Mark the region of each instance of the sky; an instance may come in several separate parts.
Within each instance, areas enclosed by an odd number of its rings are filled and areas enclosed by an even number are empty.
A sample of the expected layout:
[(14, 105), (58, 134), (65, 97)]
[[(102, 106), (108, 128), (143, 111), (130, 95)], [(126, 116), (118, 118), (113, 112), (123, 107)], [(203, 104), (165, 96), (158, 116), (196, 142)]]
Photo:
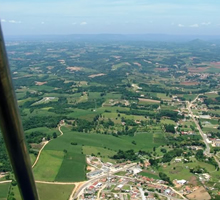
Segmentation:
[(189, 35), (220, 35), (220, 0), (59, 0), (0, 0), (0, 17), (3, 31), (5, 35), (49, 35), (54, 34), (58, 35), (75, 34), (162, 34)]

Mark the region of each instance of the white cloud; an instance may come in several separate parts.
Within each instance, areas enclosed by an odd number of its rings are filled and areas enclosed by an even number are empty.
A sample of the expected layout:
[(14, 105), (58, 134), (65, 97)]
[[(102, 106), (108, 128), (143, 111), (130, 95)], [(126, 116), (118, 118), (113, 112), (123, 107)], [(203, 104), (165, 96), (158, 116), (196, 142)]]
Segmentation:
[(15, 23), (20, 24), (22, 22), (20, 21), (10, 20), (7, 22), (11, 23)]
[(193, 24), (189, 26), (195, 28), (199, 27), (199, 25), (197, 24)]
[(87, 22), (81, 22), (80, 25), (87, 25)]
[(202, 22), (201, 25), (210, 25), (212, 23), (210, 22)]
[(184, 25), (182, 24), (178, 24), (178, 27), (184, 27)]
[(5, 19), (1, 19), (1, 22), (6, 22), (6, 20)]
[(46, 22), (41, 22), (42, 25), (46, 24), (44, 23)]

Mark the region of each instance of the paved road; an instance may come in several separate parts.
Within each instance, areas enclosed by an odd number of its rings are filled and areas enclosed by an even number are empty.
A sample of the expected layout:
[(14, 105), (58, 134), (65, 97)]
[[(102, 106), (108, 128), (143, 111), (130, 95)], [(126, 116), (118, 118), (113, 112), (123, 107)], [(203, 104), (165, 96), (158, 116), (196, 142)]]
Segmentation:
[(210, 146), (208, 142), (207, 141), (208, 138), (207, 137), (203, 132), (197, 120), (197, 118), (196, 120), (191, 109), (192, 104), (195, 102), (196, 102), (196, 101), (200, 95), (204, 95), (203, 94), (199, 94), (192, 102), (188, 102), (188, 104), (187, 108), (189, 112), (192, 116), (192, 118), (198, 129), (200, 134), (201, 135), (206, 146), (206, 148), (204, 152), (205, 155), (209, 157), (212, 157), (212, 155), (217, 163), (220, 169), (220, 162), (216, 156), (213, 156), (213, 154), (210, 153)]
[(200, 134), (203, 139), (204, 142), (206, 146), (206, 148), (204, 152), (205, 155), (210, 156), (211, 156), (209, 143), (207, 141), (207, 137), (203, 132), (197, 120), (194, 116), (193, 111), (192, 113), (191, 106), (192, 106), (195, 101), (196, 103), (196, 101), (200, 95), (201, 95), (203, 94), (198, 94), (196, 98), (192, 101), (191, 102), (187, 101), (187, 104), (188, 102), (187, 108), (189, 112), (189, 114), (191, 114), (193, 120), (198, 129)]

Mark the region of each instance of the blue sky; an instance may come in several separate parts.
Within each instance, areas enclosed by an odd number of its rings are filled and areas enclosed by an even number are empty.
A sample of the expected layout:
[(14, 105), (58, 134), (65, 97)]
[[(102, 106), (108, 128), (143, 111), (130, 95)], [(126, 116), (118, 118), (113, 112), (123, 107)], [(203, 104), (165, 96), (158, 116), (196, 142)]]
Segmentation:
[(125, 34), (184, 34), (191, 35), (195, 34), (206, 35), (220, 35), (220, 0), (116, 0), (58, 0), (0, 0), (0, 17), (3, 30), (6, 35), (17, 35), (72, 34), (97, 34), (102, 33)]

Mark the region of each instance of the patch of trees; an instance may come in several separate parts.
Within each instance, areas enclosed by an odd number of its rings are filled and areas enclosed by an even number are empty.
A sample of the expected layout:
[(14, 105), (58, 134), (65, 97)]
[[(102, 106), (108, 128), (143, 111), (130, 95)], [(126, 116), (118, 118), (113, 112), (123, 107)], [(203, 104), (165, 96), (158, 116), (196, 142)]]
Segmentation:
[(1, 162), (0, 167), (0, 172), (7, 172), (12, 170), (11, 167), (10, 163), (6, 149), (3, 139), (1, 135), (1, 132), (0, 135), (0, 164)]
[(216, 167), (214, 168), (218, 168), (218, 164), (213, 157), (206, 158), (203, 153), (203, 150), (198, 150), (195, 156), (198, 161), (200, 161), (208, 163), (214, 166)]
[(48, 136), (44, 133), (37, 131), (34, 132), (29, 133), (31, 134), (26, 134), (26, 139), (28, 143), (41, 143), (43, 138)]
[(140, 97), (140, 93), (139, 95), (138, 93), (129, 91), (123, 88), (120, 88), (120, 92), (122, 95), (122, 97), (120, 98), (130, 100), (139, 98)]
[(176, 122), (179, 121), (179, 120), (184, 118), (184, 116), (178, 115), (178, 112), (171, 110), (162, 110), (157, 114), (157, 118), (168, 117), (172, 120)]
[(164, 124), (165, 131), (168, 132), (175, 133), (175, 129), (173, 124)]
[(164, 154), (162, 160), (160, 161), (165, 162), (169, 162), (174, 158), (182, 155), (183, 151), (182, 149), (174, 149), (176, 150), (172, 150)]
[(220, 97), (217, 97), (213, 99), (209, 98), (204, 99), (204, 102), (208, 107), (210, 104), (215, 105), (220, 105)]
[(94, 127), (95, 129), (94, 122), (92, 122), (85, 120), (80, 119), (76, 119), (73, 124), (73, 126), (72, 130), (75, 131), (82, 132), (86, 132), (91, 131)]
[(110, 126), (114, 126), (114, 122), (110, 119), (107, 120), (109, 121), (103, 121), (105, 120), (100, 121), (100, 124), (104, 126), (103, 127), (108, 129)]
[(73, 106), (73, 107), (81, 109), (92, 109), (90, 108), (95, 109), (97, 107), (101, 107), (102, 105), (105, 101), (105, 99), (103, 98), (99, 98), (95, 100), (93, 99), (89, 99), (89, 100), (85, 102), (81, 102), (76, 105)]
[(127, 119), (123, 117), (121, 119), (122, 122), (125, 122), (127, 126), (137, 126), (137, 125), (133, 119)]
[(137, 130), (137, 129), (138, 128), (134, 127), (130, 129), (129, 129), (127, 125), (125, 128), (126, 129), (122, 131), (118, 131), (118, 135), (125, 135), (134, 136), (134, 135)]
[(150, 162), (151, 166), (156, 167), (158, 167), (159, 159), (149, 159), (149, 164)]
[(23, 126), (24, 130), (26, 130), (39, 127), (45, 127), (45, 126), (49, 128), (55, 128), (58, 124), (60, 121), (61, 120), (65, 118), (66, 117), (60, 116), (33, 116), (35, 117), (31, 117), (27, 119), (23, 120)]
[(111, 158), (119, 160), (126, 160), (124, 161), (128, 160), (133, 161), (138, 159), (136, 158), (138, 158), (133, 149), (132, 150), (122, 151), (124, 150), (120, 150)]
[(168, 184), (173, 185), (172, 181), (170, 179), (165, 173), (161, 172), (159, 172), (159, 177), (164, 181), (168, 182)]
[(199, 167), (201, 166), (197, 166), (195, 167), (190, 169), (190, 172), (196, 174), (194, 173), (199, 173), (200, 174), (206, 172), (205, 168)]
[(201, 140), (200, 136), (194, 135), (190, 136), (192, 135), (188, 135), (186, 136), (180, 135), (179, 137), (175, 137), (169, 136), (167, 138), (169, 142), (169, 144), (170, 144), (174, 147), (178, 148), (188, 146), (200, 146), (205, 147), (205, 145), (203, 141)]

